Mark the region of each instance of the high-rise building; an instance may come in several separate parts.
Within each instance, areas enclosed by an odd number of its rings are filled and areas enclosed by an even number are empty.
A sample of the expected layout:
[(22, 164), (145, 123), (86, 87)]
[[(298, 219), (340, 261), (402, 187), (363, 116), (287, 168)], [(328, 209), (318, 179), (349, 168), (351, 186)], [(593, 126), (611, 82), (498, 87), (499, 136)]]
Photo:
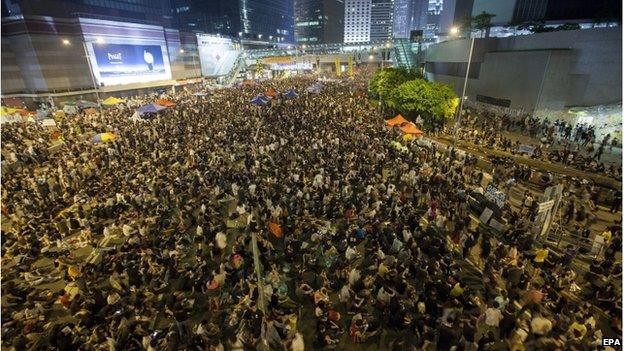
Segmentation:
[(518, 23), (528, 21), (533, 21), (543, 19), (546, 13), (547, 6), (549, 1), (547, 0), (517, 0), (515, 4), (512, 21)]
[(339, 43), (343, 42), (344, 22), (344, 0), (295, 0), (295, 6), (294, 10), (295, 14), (295, 39), (297, 43), (305, 44), (308, 43), (312, 44)]
[(67, 18), (94, 18), (104, 20), (123, 20), (145, 24), (154, 24), (166, 26), (170, 25), (172, 21), (171, 11), (169, 0), (117, 0), (113, 1), (107, 0), (39, 0), (35, 1), (23, 0), (2, 0), (2, 16), (43, 16)]
[(412, 0), (411, 25), (410, 30), (425, 30), (427, 23), (429, 0)]
[(414, 0), (395, 0), (394, 3), (393, 34), (394, 38), (409, 38), (411, 28), (412, 24), (412, 15)]
[(370, 42), (371, 17), (372, 0), (345, 0), (345, 7), (344, 14), (345, 12), (344, 31), (344, 43)]
[(178, 26), (181, 30), (198, 31), (214, 34), (218, 34), (276, 43), (294, 43), (294, 6), (292, 0), (244, 0), (240, 1), (226, 0), (207, 0), (203, 1), (183, 0), (172, 0), (172, 9)]
[(437, 40), (438, 35), (440, 31), (440, 24), (441, 16), (443, 9), (444, 0), (429, 0), (427, 8), (427, 18), (426, 25), (424, 29), (424, 38), (429, 41), (433, 41)]
[(370, 32), (370, 42), (386, 41), (392, 38), (393, 30), (394, 6), (394, 0), (372, 0), (371, 5), (371, 10), (370, 21), (371, 25)]

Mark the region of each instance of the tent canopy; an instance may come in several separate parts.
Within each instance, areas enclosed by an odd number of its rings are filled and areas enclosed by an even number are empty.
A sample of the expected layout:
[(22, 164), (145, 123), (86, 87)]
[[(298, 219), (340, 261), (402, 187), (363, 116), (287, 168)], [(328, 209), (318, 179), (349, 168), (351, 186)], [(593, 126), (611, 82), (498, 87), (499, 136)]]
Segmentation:
[(117, 105), (117, 104), (125, 102), (125, 100), (114, 97), (109, 97), (103, 101), (102, 104), (105, 105), (109, 106), (112, 105)]
[(113, 141), (117, 139), (117, 137), (115, 134), (108, 132), (104, 133), (101, 133), (97, 134), (92, 138), (92, 142), (94, 143), (105, 142)]
[(140, 107), (137, 111), (141, 114), (148, 113), (156, 113), (165, 109), (167, 107), (153, 103), (151, 104), (145, 105)]
[(274, 88), (270, 87), (269, 87), (266, 92), (265, 95), (268, 97), (275, 98), (277, 94), (276, 90)]
[(166, 107), (172, 107), (176, 105), (176, 104), (166, 99), (159, 99), (155, 101), (155, 104)]
[(22, 116), (26, 116), (26, 115), (30, 114), (30, 112), (24, 109), (18, 108), (13, 108), (4, 106), (0, 106), (0, 116), (19, 114)]
[(298, 96), (298, 94), (293, 90), (289, 90), (283, 95), (288, 98), (293, 98)]
[(268, 100), (265, 100), (262, 96), (258, 96), (256, 97), (250, 101), (252, 104), (257, 105), (266, 105), (268, 102)]
[(402, 115), (399, 114), (392, 119), (386, 120), (386, 124), (390, 126), (400, 125), (408, 122)]
[(419, 129), (412, 123), (406, 123), (400, 128), (402, 132), (407, 133), (405, 134), (410, 134), (418, 136), (423, 134), (423, 132)]

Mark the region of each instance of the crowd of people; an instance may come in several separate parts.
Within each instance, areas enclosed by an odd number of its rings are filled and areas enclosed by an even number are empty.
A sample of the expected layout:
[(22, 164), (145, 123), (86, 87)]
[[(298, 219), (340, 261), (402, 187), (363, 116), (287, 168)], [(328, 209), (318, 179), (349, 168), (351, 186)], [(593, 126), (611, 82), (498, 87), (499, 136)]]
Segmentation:
[[(581, 123), (574, 125), (564, 121), (557, 120), (552, 122), (547, 119), (542, 120), (525, 116), (521, 118), (513, 118), (508, 115), (495, 115), (491, 112), (468, 109), (466, 114), (462, 121), (462, 132), (457, 134), (460, 139), (476, 144), (515, 154), (528, 153), (532, 158), (550, 162), (558, 163), (581, 170), (602, 174), (620, 180), (622, 175), (619, 157), (615, 161), (607, 162), (603, 159), (604, 155), (614, 152), (614, 148), (621, 149), (621, 141), (609, 134), (604, 135), (601, 140), (597, 140), (594, 126)], [(534, 140), (524, 142), (519, 138), (513, 138), (503, 132), (511, 132), (524, 135)], [(528, 144), (532, 149), (524, 151), (519, 147)]]
[[(134, 111), (121, 106), (71, 116), (57, 121), (65, 146), (53, 153), (48, 148), (50, 132), (36, 123), (3, 125), (2, 238), (2, 345), (10, 350), (355, 350), (372, 345), (381, 350), (598, 350), (602, 337), (621, 335), (621, 267), (610, 259), (595, 261), (589, 274), (578, 274), (571, 264), (575, 250), (560, 257), (539, 246), (531, 233), (529, 212), (506, 207), (503, 214), (509, 223), (501, 240), (471, 218), (466, 196), (482, 186), (483, 175), (471, 156), (433, 144), (407, 143), (402, 151), (389, 146), (389, 142), (402, 139), (398, 129), (388, 129), (363, 92), (364, 81), (326, 82), (315, 94), (305, 91), (315, 80), (312, 76), (262, 82), (253, 86), (213, 90), (207, 98), (183, 91), (163, 96), (177, 105), (145, 119), (130, 119)], [(615, 222), (604, 258), (621, 250), (621, 227)], [(270, 88), (279, 92), (266, 106), (249, 104), (250, 99)], [(94, 142), (93, 135), (108, 132), (117, 136), (108, 142)], [(156, 100), (155, 94), (134, 98), (138, 105)], [(299, 96), (287, 99), (279, 93), (291, 89)]]

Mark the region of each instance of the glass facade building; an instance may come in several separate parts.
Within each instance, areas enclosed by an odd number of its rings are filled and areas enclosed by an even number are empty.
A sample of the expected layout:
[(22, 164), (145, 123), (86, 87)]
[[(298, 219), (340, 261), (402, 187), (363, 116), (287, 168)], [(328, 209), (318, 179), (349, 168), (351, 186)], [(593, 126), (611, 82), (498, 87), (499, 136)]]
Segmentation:
[(297, 43), (306, 44), (340, 43), (343, 41), (344, 21), (344, 2), (341, 0), (295, 0), (295, 38)]
[(237, 1), (227, 0), (207, 0), (203, 1), (183, 0), (172, 0), (172, 9), (179, 30), (196, 31), (202, 31), (208, 33), (225, 35), (247, 39), (279, 43), (294, 43), (294, 5), (292, 0), (241, 0)]

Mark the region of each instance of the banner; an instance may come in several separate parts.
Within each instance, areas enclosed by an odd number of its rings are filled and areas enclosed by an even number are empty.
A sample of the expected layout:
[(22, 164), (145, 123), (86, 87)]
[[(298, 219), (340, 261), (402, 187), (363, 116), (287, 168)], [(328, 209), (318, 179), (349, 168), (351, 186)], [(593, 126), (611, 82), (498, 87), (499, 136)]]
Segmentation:
[(341, 76), (341, 68), (340, 59), (341, 58), (337, 57), (335, 58), (335, 62), (336, 76), (339, 77)]
[(96, 61), (93, 69), (99, 83), (107, 85), (112, 85), (171, 79), (171, 75), (168, 63), (164, 59), (162, 50), (160, 45), (141, 45), (119, 44), (94, 44), (90, 43)]
[(197, 34), (197, 41), (202, 73), (203, 76), (220, 76), (228, 74), (232, 70), (240, 52), (235, 48), (231, 39), (201, 34)]
[(352, 77), (353, 75), (353, 57), (351, 56), (349, 56), (348, 63), (348, 73), (349, 77)]

